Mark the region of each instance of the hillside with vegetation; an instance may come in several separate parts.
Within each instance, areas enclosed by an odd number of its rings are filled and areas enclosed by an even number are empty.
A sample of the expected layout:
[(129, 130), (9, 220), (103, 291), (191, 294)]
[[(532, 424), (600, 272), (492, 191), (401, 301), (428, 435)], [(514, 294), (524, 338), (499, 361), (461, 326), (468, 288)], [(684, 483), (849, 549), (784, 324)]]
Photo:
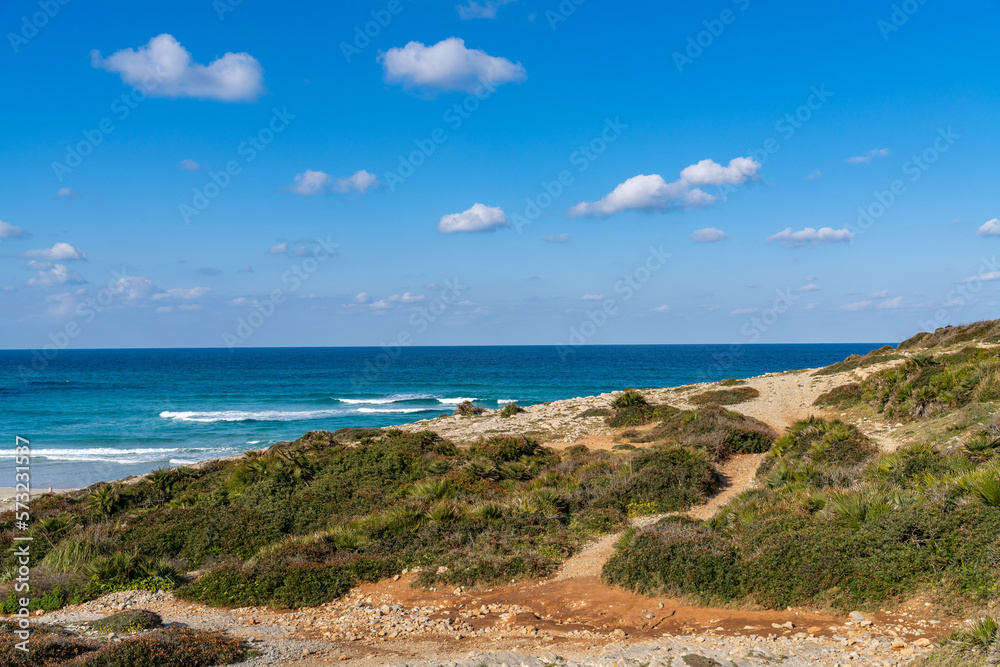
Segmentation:
[[(993, 639), (1000, 586), (1000, 323), (990, 322), (940, 330), (819, 370), (671, 389), (643, 390), (481, 415), (471, 412), (406, 429), (319, 431), (263, 451), (41, 498), (32, 503), (32, 611), (49, 612), (126, 590), (171, 591), (173, 599), (220, 608), (310, 609), (334, 603), (363, 586), (405, 577), (417, 591), (462, 593), (555, 579), (568, 560), (591, 554), (595, 540), (613, 545), (600, 574), (605, 587), (720, 609), (777, 610), (800, 608), (826, 614), (875, 613), (917, 601), (956, 621), (957, 633), (927, 660), (940, 664), (984, 665)], [(185, 665), (227, 664), (246, 657), (247, 646), (229, 635), (168, 627), (121, 627), (117, 644), (48, 627), (32, 636), (39, 660), (26, 662), (13, 649), (12, 622), (0, 621), (0, 659), (19, 660), (8, 664), (168, 664), (96, 657), (116, 650), (124, 655), (186, 652)], [(0, 514), (0, 601), (6, 614), (20, 608), (15, 590), (14, 513)], [(588, 425), (574, 441), (539, 441), (536, 423), (555, 412)], [(489, 423), (507, 430), (468, 440), (443, 435)], [(775, 387), (793, 386), (809, 401), (804, 418)], [(725, 474), (733, 461), (757, 470), (736, 489)], [(725, 500), (706, 518), (689, 512), (725, 490)]]

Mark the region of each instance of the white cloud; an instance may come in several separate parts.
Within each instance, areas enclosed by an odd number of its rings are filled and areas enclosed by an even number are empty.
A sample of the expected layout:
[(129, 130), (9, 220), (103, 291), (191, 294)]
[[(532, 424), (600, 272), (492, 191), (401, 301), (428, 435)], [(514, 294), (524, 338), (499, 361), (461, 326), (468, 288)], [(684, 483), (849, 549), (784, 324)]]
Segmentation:
[(345, 193), (354, 190), (362, 194), (368, 189), (378, 185), (377, 177), (373, 174), (365, 170), (359, 170), (349, 177), (339, 178), (333, 188), (336, 192)]
[(264, 93), (261, 63), (247, 53), (227, 53), (206, 66), (194, 62), (190, 53), (170, 34), (161, 34), (137, 49), (123, 49), (103, 59), (97, 50), (91, 51), (92, 66), (120, 74), (124, 83), (131, 86), (142, 86), (148, 95), (159, 97), (186, 97), (233, 101), (254, 101)]
[(29, 270), (36, 271), (37, 276), (28, 280), (28, 285), (44, 287), (67, 284), (82, 284), (86, 282), (79, 274), (73, 271), (69, 270), (67, 266), (63, 264), (53, 264), (49, 262), (32, 260), (28, 265)]
[(967, 283), (974, 282), (979, 280), (986, 281), (991, 281), (1000, 279), (1000, 270), (995, 272), (987, 272), (965, 278), (960, 282)]
[(28, 236), (27, 232), (22, 228), (0, 220), (0, 239), (9, 238), (20, 238)]
[(805, 310), (812, 310), (818, 307), (820, 304), (816, 302), (813, 302), (808, 304), (802, 309)]
[(464, 20), (477, 19), (495, 19), (497, 14), (497, 9), (501, 6), (517, 1), (515, 0), (486, 0), (482, 3), (475, 0), (470, 0), (464, 5), (458, 5), (456, 6), (460, 19)]
[(382, 64), (386, 83), (402, 85), (406, 90), (421, 90), (432, 93), (440, 91), (449, 92), (459, 91), (473, 93), (485, 83), (493, 86), (510, 82), (522, 82), (526, 77), (526, 71), (520, 63), (514, 63), (504, 58), (491, 56), (481, 50), (467, 48), (463, 39), (452, 37), (430, 46), (413, 40), (404, 47), (393, 48), (378, 55), (378, 62)]
[(87, 255), (82, 251), (65, 242), (58, 242), (51, 248), (47, 248), (24, 251), (20, 256), (27, 258), (49, 261), (62, 261), (83, 260), (87, 260)]
[(75, 198), (80, 195), (69, 187), (62, 187), (57, 190), (56, 199), (60, 199), (65, 198), (70, 199)]
[(199, 298), (211, 291), (209, 287), (196, 287), (194, 288), (176, 288), (157, 293), (152, 296), (153, 300), (162, 300), (167, 299), (189, 301)]
[(874, 292), (869, 295), (870, 298), (885, 298), (889, 295), (887, 290), (882, 290), (880, 291)]
[(460, 232), (489, 232), (501, 227), (509, 227), (508, 217), (500, 207), (489, 207), (477, 202), (469, 209), (461, 213), (444, 215), (441, 219), (438, 228), (440, 232), (446, 234)]
[(294, 193), (303, 196), (309, 196), (319, 194), (328, 185), (330, 176), (322, 171), (306, 170), (305, 172), (297, 174), (294, 178), (294, 184), (287, 189)]
[(366, 304), (372, 302), (371, 296), (366, 292), (360, 292), (355, 296), (355, 300), (357, 303)]
[(745, 315), (754, 313), (759, 310), (756, 308), (744, 308), (740, 309), (736, 309), (731, 311), (731, 315)]
[(667, 312), (671, 310), (671, 308), (669, 305), (663, 304), (652, 309), (653, 312)]
[(571, 236), (566, 233), (561, 233), (563, 234), (542, 237), (546, 242), (553, 243), (566, 243), (571, 240)]
[(190, 159), (184, 159), (178, 165), (180, 169), (187, 171), (197, 171), (202, 170), (203, 166), (194, 160)]
[(596, 301), (597, 300), (601, 300), (604, 298), (604, 294), (585, 294), (581, 296), (581, 300), (592, 300)]
[(797, 289), (801, 292), (815, 291), (821, 289), (816, 283), (811, 282)]
[(409, 292), (406, 292), (398, 298), (405, 303), (414, 303), (423, 301), (427, 298), (422, 295), (415, 295)]
[(861, 301), (843, 305), (839, 307), (839, 310), (848, 311), (857, 311), (861, 310), (866, 309), (871, 306), (872, 302), (868, 300)]
[(1000, 219), (996, 218), (993, 218), (984, 223), (977, 231), (978, 235), (983, 236), (993, 236), (1000, 235)]
[(159, 288), (155, 287), (149, 278), (138, 276), (125, 276), (114, 282), (113, 290), (118, 296), (117, 298), (122, 301), (137, 301), (145, 299), (156, 293)]
[(284, 254), (288, 252), (288, 242), (283, 242), (278, 244), (271, 246), (267, 252), (267, 254), (277, 255), (278, 254)]
[(750, 158), (739, 157), (732, 159), (727, 167), (706, 159), (687, 167), (681, 171), (681, 179), (668, 183), (658, 174), (635, 176), (618, 185), (610, 194), (595, 202), (581, 202), (567, 211), (570, 217), (590, 216), (603, 217), (625, 211), (634, 210), (649, 212), (697, 208), (717, 202), (720, 196), (709, 194), (700, 189), (701, 186), (718, 185), (736, 186), (757, 179), (761, 164)]
[(782, 241), (793, 247), (851, 241), (855, 235), (849, 230), (845, 228), (837, 230), (827, 227), (818, 229), (807, 227), (799, 231), (794, 231), (790, 227), (767, 238), (768, 243)]
[(697, 230), (690, 234), (690, 238), (695, 242), (700, 243), (711, 243), (721, 241), (727, 239), (728, 235), (720, 229), (710, 227)]
[(902, 296), (898, 296), (893, 298), (885, 300), (879, 303), (878, 307), (884, 309), (892, 309), (900, 307), (902, 303)]
[(387, 299), (381, 299), (370, 304), (370, 307), (377, 310), (388, 309), (392, 307), (391, 302)]
[(814, 170), (805, 178), (808, 180), (816, 180), (820, 179), (824, 177), (824, 173), (819, 170)]
[(853, 164), (869, 164), (873, 158), (887, 157), (890, 153), (889, 148), (883, 148), (881, 149), (876, 149), (868, 151), (865, 155), (850, 157), (845, 162)]

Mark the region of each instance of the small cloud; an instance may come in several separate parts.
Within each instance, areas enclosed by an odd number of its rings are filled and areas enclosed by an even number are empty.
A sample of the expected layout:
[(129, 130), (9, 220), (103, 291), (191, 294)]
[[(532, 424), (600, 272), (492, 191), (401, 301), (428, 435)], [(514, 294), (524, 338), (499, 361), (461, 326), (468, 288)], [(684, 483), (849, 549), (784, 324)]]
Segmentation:
[(590, 301), (595, 301), (604, 299), (604, 294), (585, 294), (581, 296), (581, 300)]
[(663, 304), (652, 309), (653, 312), (668, 312), (672, 309), (669, 305)]
[(996, 218), (993, 218), (984, 223), (983, 225), (978, 228), (977, 234), (981, 236), (993, 236), (1000, 235), (1000, 219)]
[(423, 301), (427, 298), (422, 295), (415, 295), (409, 292), (405, 292), (404, 294), (399, 297), (401, 302), (408, 303), (414, 303)]
[(188, 301), (200, 298), (212, 290), (207, 287), (197, 287), (193, 288), (176, 288), (153, 294), (152, 299), (156, 301), (169, 300)]
[(254, 273), (254, 270), (252, 266), (244, 266), (246, 267), (241, 267), (238, 271), (238, 273), (242, 273), (247, 274)]
[(956, 218), (951, 221), (952, 224), (959, 224), (961, 221), (961, 219)]
[(34, 260), (28, 263), (28, 268), (36, 272), (37, 276), (28, 280), (28, 285), (43, 287), (70, 284), (83, 284), (87, 282), (77, 273), (68, 269), (66, 265), (57, 263), (55, 264), (48, 262)]
[(798, 291), (803, 292), (814, 291), (822, 289), (815, 283), (811, 282), (799, 288), (798, 287)]
[(885, 298), (889, 295), (887, 290), (882, 290), (880, 291), (874, 292), (869, 295), (870, 298), (878, 299), (879, 298)]
[(870, 164), (873, 158), (878, 158), (887, 157), (890, 153), (889, 148), (884, 148), (880, 149), (869, 150), (865, 155), (850, 157), (845, 162), (853, 164)]
[(461, 20), (484, 19), (495, 19), (497, 14), (497, 9), (501, 6), (517, 1), (515, 0), (487, 0), (483, 2), (478, 2), (475, 0), (470, 0), (467, 4), (455, 6)]
[(456, 303), (457, 306), (468, 307), (474, 306), (475, 305), (473, 301), (468, 300), (464, 300)]
[(57, 242), (52, 248), (29, 250), (20, 254), (21, 257), (50, 261), (62, 261), (87, 260), (87, 255), (82, 251), (65, 242)]
[(868, 300), (864, 300), (862, 301), (856, 302), (843, 305), (838, 308), (839, 310), (848, 311), (857, 311), (869, 308), (871, 306), (872, 302)]
[(333, 188), (336, 192), (342, 193), (346, 193), (353, 190), (363, 194), (371, 187), (376, 187), (378, 183), (377, 177), (373, 174), (365, 170), (359, 170), (349, 177), (338, 178)]
[(228, 53), (206, 65), (195, 63), (190, 53), (171, 35), (165, 33), (151, 39), (147, 44), (136, 49), (123, 49), (103, 59), (97, 50), (91, 51), (91, 66), (120, 74), (122, 80), (126, 85), (143, 88), (147, 95), (155, 97), (212, 99), (229, 102), (240, 101), (247, 102), (257, 100), (264, 92), (262, 68), (259, 62), (247, 53)]
[(792, 247), (842, 242), (853, 240), (854, 235), (850, 230), (845, 228), (837, 230), (827, 227), (818, 229), (807, 227), (799, 231), (793, 231), (791, 227), (767, 238), (767, 242), (783, 241)]
[(709, 227), (697, 230), (690, 234), (690, 238), (697, 243), (712, 243), (724, 240), (728, 238), (727, 234), (721, 230)]
[(210, 267), (202, 267), (196, 270), (196, 274), (204, 276), (215, 276), (220, 275), (224, 272), (218, 268)]
[(699, 208), (715, 203), (721, 197), (706, 193), (701, 186), (734, 186), (758, 179), (761, 164), (751, 158), (740, 157), (730, 160), (728, 167), (707, 159), (682, 169), (679, 179), (668, 183), (660, 174), (640, 175), (628, 179), (603, 198), (595, 202), (581, 202), (567, 211), (569, 218), (582, 216), (603, 217), (626, 211), (659, 212)]
[(491, 56), (481, 50), (466, 48), (464, 40), (456, 37), (451, 37), (431, 46), (415, 41), (409, 42), (406, 46), (394, 48), (379, 53), (377, 60), (383, 66), (385, 82), (398, 85), (409, 91), (425, 91), (432, 95), (437, 92), (459, 92), (474, 93), (485, 84), (492, 86), (513, 82), (520, 83), (526, 79), (526, 71), (522, 65), (503, 58)]
[(815, 302), (813, 302), (808, 304), (802, 309), (805, 310), (812, 310), (818, 307), (819, 303)]
[(903, 296), (898, 296), (893, 298), (885, 300), (878, 304), (878, 307), (884, 309), (893, 309), (901, 307)]
[(824, 173), (819, 170), (813, 170), (810, 174), (806, 176), (806, 180), (816, 180), (820, 179), (824, 177)]
[(571, 236), (566, 233), (556, 235), (552, 236), (548, 236), (542, 237), (546, 242), (559, 244), (560, 243), (566, 243), (571, 240)]
[(267, 254), (273, 255), (284, 254), (288, 252), (289, 248), (289, 244), (287, 242), (283, 242), (271, 246), (267, 252)]
[(356, 295), (354, 300), (358, 303), (365, 304), (371, 303), (372, 299), (370, 295), (366, 292), (361, 292)]
[(197, 171), (202, 170), (203, 166), (197, 162), (191, 159), (184, 159), (178, 165), (181, 170), (190, 171)]
[(75, 192), (69, 187), (62, 187), (57, 190), (56, 199), (60, 199), (64, 198), (69, 199), (75, 198), (79, 196), (79, 193)]
[(440, 233), (446, 234), (462, 232), (489, 232), (501, 227), (509, 227), (508, 217), (500, 207), (489, 207), (477, 202), (469, 209), (461, 213), (444, 215), (441, 219), (438, 228)]
[(301, 196), (310, 196), (318, 194), (326, 188), (329, 182), (329, 175), (321, 171), (307, 170), (305, 172), (297, 174), (294, 178), (294, 184), (288, 188), (288, 190)]
[(370, 304), (370, 307), (377, 310), (383, 310), (392, 308), (392, 302), (388, 299), (380, 299), (382, 300), (375, 301)]
[(758, 312), (758, 308), (744, 308), (740, 309), (736, 309), (731, 311), (731, 315), (737, 316), (750, 314)]
[(30, 235), (22, 228), (0, 220), (0, 239), (11, 238), (25, 238)]

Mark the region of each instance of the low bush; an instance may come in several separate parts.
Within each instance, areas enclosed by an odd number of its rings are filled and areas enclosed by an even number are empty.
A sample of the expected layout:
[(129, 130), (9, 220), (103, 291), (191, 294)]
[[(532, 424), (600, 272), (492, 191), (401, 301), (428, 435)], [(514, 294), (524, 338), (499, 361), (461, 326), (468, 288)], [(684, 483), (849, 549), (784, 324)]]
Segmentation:
[(231, 664), (245, 660), (247, 652), (241, 640), (222, 632), (211, 632), (179, 627), (169, 627), (133, 636), (83, 655), (67, 664), (76, 667), (206, 667)]
[(508, 418), (512, 417), (517, 414), (525, 412), (525, 409), (515, 403), (508, 404), (502, 409), (500, 414), (501, 418)]
[(813, 405), (821, 407), (842, 408), (846, 408), (861, 402), (862, 398), (862, 391), (861, 384), (855, 382), (836, 387), (818, 396), (814, 401)]
[(453, 415), (458, 416), (475, 416), (480, 415), (486, 412), (486, 409), (475, 405), (470, 401), (464, 401), (459, 403)]
[(694, 395), (689, 400), (693, 405), (704, 406), (717, 406), (730, 405), (742, 403), (759, 397), (759, 391), (751, 387), (739, 387), (734, 389), (729, 389), (709, 391)]
[(92, 629), (106, 633), (127, 634), (145, 630), (158, 628), (162, 626), (162, 618), (157, 614), (148, 610), (136, 609), (129, 609), (86, 624)]

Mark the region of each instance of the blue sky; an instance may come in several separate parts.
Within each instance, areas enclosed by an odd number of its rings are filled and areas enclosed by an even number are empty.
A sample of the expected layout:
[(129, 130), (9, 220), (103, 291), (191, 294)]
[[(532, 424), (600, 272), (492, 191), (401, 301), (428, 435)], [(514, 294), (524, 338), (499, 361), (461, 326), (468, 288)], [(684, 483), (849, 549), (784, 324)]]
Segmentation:
[(845, 2), (823, 7), (744, 0), (707, 3), (614, 3), (530, 0), (468, 3), (399, 1), (270, 4), (251, 0), (157, 4), (8, 1), (0, 12), (0, 81), (8, 93), (0, 139), (0, 347), (292, 346), (414, 344), (738, 343), (896, 341), (926, 327), (997, 317), (999, 222), (1000, 69), (994, 34), (1000, 10), (994, 3)]

